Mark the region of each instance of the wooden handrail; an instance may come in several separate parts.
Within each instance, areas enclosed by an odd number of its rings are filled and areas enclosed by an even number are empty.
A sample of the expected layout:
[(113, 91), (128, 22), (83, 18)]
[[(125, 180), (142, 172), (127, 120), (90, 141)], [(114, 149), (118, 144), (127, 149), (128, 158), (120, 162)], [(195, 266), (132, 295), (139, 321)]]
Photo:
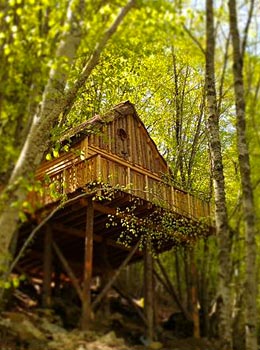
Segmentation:
[[(47, 168), (44, 173), (39, 172), (38, 179), (43, 179), (45, 174), (48, 174), (52, 182), (57, 181), (58, 189), (60, 184), (65, 183), (66, 185), (64, 192), (67, 193), (74, 191), (79, 187), (86, 185), (89, 181), (97, 181), (99, 177), (102, 180), (102, 161), (107, 161), (117, 165), (118, 169), (124, 169), (118, 173), (112, 171), (112, 176), (120, 177), (118, 185), (127, 187), (126, 191), (134, 194), (148, 201), (160, 200), (163, 202), (157, 204), (169, 209), (174, 207), (176, 212), (191, 218), (197, 218), (201, 216), (210, 216), (210, 210), (208, 204), (202, 200), (187, 192), (164, 182), (159, 175), (153, 173), (146, 169), (142, 168), (111, 154), (99, 151), (99, 153), (95, 153), (84, 159), (76, 158), (72, 159), (66, 163), (66, 159), (64, 159), (64, 167), (57, 164), (58, 171), (55, 171), (55, 166), (50, 166), (50, 173)], [(137, 188), (127, 188), (131, 183), (131, 177), (137, 181), (133, 185)], [(46, 200), (43, 198), (43, 205), (52, 201), (49, 195)], [(88, 173), (88, 164), (90, 164), (91, 173)], [(93, 151), (96, 147), (88, 146)], [(141, 176), (141, 180), (138, 180), (138, 176)], [(138, 183), (142, 183), (142, 186), (138, 186)], [(104, 180), (110, 182), (109, 179), (103, 179)], [(160, 191), (156, 191), (158, 187)], [(87, 178), (92, 176), (93, 178)], [(150, 184), (151, 190), (149, 188)]]

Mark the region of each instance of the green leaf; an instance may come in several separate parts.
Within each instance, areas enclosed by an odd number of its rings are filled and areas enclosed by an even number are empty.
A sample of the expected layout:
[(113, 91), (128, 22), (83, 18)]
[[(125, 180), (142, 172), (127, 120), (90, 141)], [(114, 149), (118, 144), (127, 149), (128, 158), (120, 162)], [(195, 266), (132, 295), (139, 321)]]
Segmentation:
[(10, 281), (6, 281), (5, 283), (4, 281), (4, 289), (10, 289), (12, 285)]
[(59, 151), (55, 149), (54, 148), (53, 153), (54, 158), (58, 158), (59, 156)]
[(15, 288), (18, 288), (20, 284), (20, 282), (19, 278), (15, 277), (12, 279), (12, 283)]
[(48, 153), (45, 158), (47, 158), (45, 159), (49, 161), (52, 160), (52, 155), (49, 153)]

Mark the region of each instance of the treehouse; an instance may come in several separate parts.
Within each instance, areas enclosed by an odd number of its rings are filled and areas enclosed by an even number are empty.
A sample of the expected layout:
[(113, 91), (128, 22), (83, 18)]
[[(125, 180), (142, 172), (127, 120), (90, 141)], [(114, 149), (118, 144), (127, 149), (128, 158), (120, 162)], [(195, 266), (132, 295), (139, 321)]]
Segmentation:
[[(52, 284), (58, 284), (57, 279), (69, 279), (75, 288), (82, 303), (82, 313), (83, 325), (89, 324), (90, 310), (96, 307), (90, 301), (91, 276), (100, 275), (109, 280), (107, 285), (101, 293), (100, 300), (122, 267), (145, 256), (147, 267), (151, 261), (151, 255), (148, 249), (139, 250), (140, 238), (144, 245), (151, 245), (159, 253), (171, 248), (178, 241), (184, 242), (188, 238), (184, 234), (176, 240), (175, 226), (160, 237), (153, 236), (149, 237), (149, 232), (161, 231), (162, 217), (167, 214), (172, 222), (180, 222), (184, 225), (193, 226), (195, 232), (201, 219), (209, 220), (210, 208), (208, 203), (182, 190), (171, 185), (172, 174), (165, 160), (161, 155), (131, 103), (127, 101), (116, 106), (104, 116), (97, 116), (70, 130), (60, 141), (60, 153), (51, 160), (44, 160), (37, 170), (36, 177), (41, 183), (41, 191), (30, 192), (29, 199), (31, 205), (38, 208), (27, 223), (21, 227), (18, 242), (19, 249), (30, 233), (40, 222), (44, 223), (30, 246), (30, 250), (22, 257), (17, 265), (17, 269), (30, 275), (43, 278), (43, 304), (48, 307), (51, 302)], [(210, 226), (207, 220), (207, 231)], [(62, 266), (62, 270), (56, 266)]]

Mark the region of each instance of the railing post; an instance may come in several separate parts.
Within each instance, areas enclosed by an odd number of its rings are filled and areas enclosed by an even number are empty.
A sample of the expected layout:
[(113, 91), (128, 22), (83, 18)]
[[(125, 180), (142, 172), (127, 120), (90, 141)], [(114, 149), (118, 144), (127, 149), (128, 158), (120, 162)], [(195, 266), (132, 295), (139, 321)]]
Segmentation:
[(82, 145), (83, 143), (83, 149), (85, 160), (88, 156), (88, 137), (87, 137), (83, 140)]
[(191, 197), (189, 193), (187, 193), (187, 197), (188, 209), (188, 214), (191, 219), (193, 216), (191, 204)]
[(63, 178), (62, 185), (62, 190), (63, 194), (66, 194), (68, 192), (68, 188), (67, 185), (68, 187), (67, 180), (67, 173), (66, 169), (67, 171), (66, 167), (63, 171), (62, 178)]
[(149, 183), (148, 176), (146, 173), (145, 178), (145, 199), (148, 200), (149, 200)]
[(99, 153), (97, 156), (96, 170), (97, 180), (102, 180), (102, 173), (101, 160), (101, 156)]
[(129, 167), (127, 167), (126, 183), (127, 188), (129, 188), (129, 192), (128, 190), (129, 194), (131, 191), (131, 168)]
[(171, 187), (171, 206), (173, 207), (175, 204), (174, 189), (172, 185)]

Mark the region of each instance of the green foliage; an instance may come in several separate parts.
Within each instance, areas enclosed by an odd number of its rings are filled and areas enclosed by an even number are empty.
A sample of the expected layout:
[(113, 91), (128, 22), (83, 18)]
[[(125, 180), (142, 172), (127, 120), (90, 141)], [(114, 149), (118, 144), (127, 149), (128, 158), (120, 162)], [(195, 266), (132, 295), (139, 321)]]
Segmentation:
[[(203, 54), (205, 18), (204, 7), (201, 2), (197, 2), (197, 9), (191, 1), (138, 0), (137, 4), (106, 48), (90, 78), (79, 92), (70, 113), (62, 116), (51, 132), (49, 152), (45, 156), (46, 160), (52, 160), (70, 149), (70, 144), (60, 145), (60, 134), (96, 114), (101, 114), (119, 102), (128, 99), (135, 104), (138, 112), (156, 143), (168, 162), (173, 175), (166, 181), (191, 192), (200, 193), (210, 199), (212, 195), (212, 182), (204, 115), (204, 70), (205, 58)], [(53, 61), (58, 42), (66, 29), (64, 25), (68, 1), (40, 0), (5, 0), (0, 5), (0, 183), (5, 185), (24, 142), (47, 81), (50, 69), (61, 64), (69, 74), (68, 87), (74, 82), (106, 27), (110, 24), (121, 6), (125, 4), (124, 0), (96, 1), (87, 1), (82, 28), (85, 34), (79, 49), (77, 59), (69, 69), (63, 58)], [(242, 225), (240, 180), (237, 157), (233, 93), (231, 89), (232, 64), (228, 59), (225, 67), (224, 55), (228, 21), (226, 6), (224, 2), (220, 6), (216, 5), (216, 83), (219, 101), (220, 125), (226, 186), (226, 193), (233, 243), (232, 252), (236, 283), (244, 274), (244, 230)], [(116, 215), (108, 217), (108, 225), (122, 227), (120, 241), (127, 246), (140, 237), (142, 246), (146, 244), (147, 237), (151, 237), (154, 251), (160, 251), (165, 244), (173, 245), (184, 255), (184, 246), (193, 247), (198, 238), (207, 236), (207, 228), (204, 222), (194, 222), (166, 211), (162, 212), (156, 210), (145, 218), (136, 216), (139, 203), (135, 202), (127, 208), (118, 210)], [(244, 66), (245, 92), (247, 107), (248, 134), (257, 216), (260, 208), (259, 148), (260, 144), (259, 63), (258, 31), (256, 24), (250, 31), (250, 46), (246, 55)], [(35, 182), (32, 174), (29, 181), (19, 180), (16, 185), (36, 193), (40, 197), (45, 195), (62, 202), (66, 200), (66, 189), (64, 184), (47, 177), (41, 182)], [(205, 242), (209, 242), (207, 248), (211, 263), (207, 272), (209, 287), (213, 295), (217, 282), (217, 247), (213, 237), (209, 240), (201, 240), (196, 247), (196, 257), (199, 273), (204, 272)], [(118, 191), (127, 189), (111, 186), (112, 179), (107, 178), (91, 183), (83, 190), (90, 193), (98, 188), (94, 200), (110, 201)], [(18, 204), (14, 198), (14, 206), (21, 207), (20, 220), (25, 222), (28, 213), (32, 213), (38, 206), (32, 207), (28, 200)], [(166, 259), (171, 267), (173, 256), (172, 251)], [(85, 154), (76, 154), (84, 160)], [(232, 54), (228, 48), (227, 57)], [(189, 32), (197, 41), (193, 40)]]
[(4, 282), (0, 281), (0, 288), (9, 289), (15, 289), (19, 287), (21, 282), (25, 280), (25, 276), (24, 275), (20, 275), (20, 276), (14, 274), (14, 275), (9, 276), (8, 280), (7, 280)]
[(25, 3), (21, 1), (6, 1), (1, 13), (0, 28), (1, 35), (0, 38), (0, 64), (0, 78), (1, 82), (0, 89), (0, 136), (0, 146), (3, 151), (0, 156), (1, 172), (5, 172), (10, 170), (26, 137), (31, 119), (37, 105), (40, 101), (40, 97), (44, 87), (49, 69), (50, 58), (54, 53), (59, 27), (62, 23), (66, 8), (66, 5), (64, 1), (57, 5), (55, 1), (49, 0), (37, 2), (30, 0)]
[(127, 247), (131, 246), (133, 241), (140, 240), (140, 249), (144, 248), (147, 244), (147, 239), (151, 240), (151, 248), (154, 254), (156, 254), (167, 247), (169, 250), (169, 247), (190, 246), (194, 245), (197, 239), (208, 235), (209, 230), (207, 225), (203, 220), (199, 221), (194, 221), (185, 217), (181, 217), (175, 213), (154, 207), (154, 210), (149, 214), (141, 218), (138, 213), (138, 207), (143, 205), (137, 199), (133, 199), (132, 205), (123, 209), (117, 208), (116, 215), (108, 215), (108, 220), (107, 227), (116, 226), (120, 227), (120, 236), (118, 239), (119, 242)]

